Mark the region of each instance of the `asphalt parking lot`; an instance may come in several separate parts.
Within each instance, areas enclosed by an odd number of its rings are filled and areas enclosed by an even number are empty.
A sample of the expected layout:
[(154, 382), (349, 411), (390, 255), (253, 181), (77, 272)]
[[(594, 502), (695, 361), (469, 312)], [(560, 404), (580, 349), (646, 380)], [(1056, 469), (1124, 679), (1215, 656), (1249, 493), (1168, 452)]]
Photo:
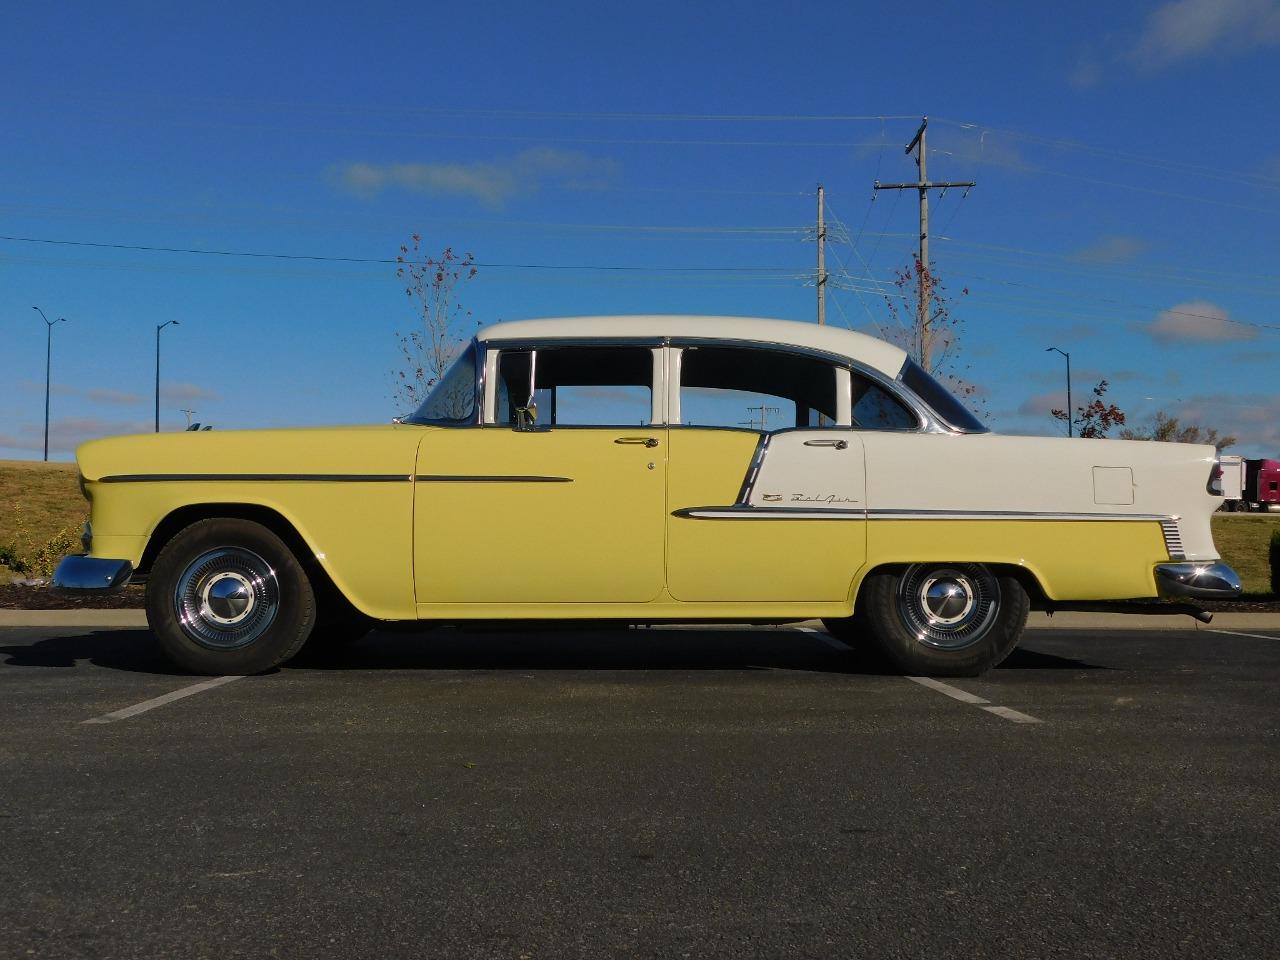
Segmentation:
[(1177, 630), (1032, 630), (1012, 658), (986, 678), (931, 685), (880, 673), (817, 631), (765, 628), (371, 634), (346, 653), (258, 677), (213, 682), (172, 672), (140, 628), (0, 628), (0, 952), (13, 957), (1030, 957), (1280, 957), (1280, 630), (1212, 632), (1187, 623)]

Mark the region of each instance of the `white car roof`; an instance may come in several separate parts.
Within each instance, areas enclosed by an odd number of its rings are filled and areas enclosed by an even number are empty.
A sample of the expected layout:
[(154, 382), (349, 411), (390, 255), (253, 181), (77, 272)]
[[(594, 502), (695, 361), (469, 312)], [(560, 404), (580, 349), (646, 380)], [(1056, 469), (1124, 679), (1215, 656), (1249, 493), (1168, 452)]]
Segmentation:
[(891, 378), (896, 377), (907, 356), (902, 349), (882, 340), (850, 330), (812, 323), (770, 319), (718, 316), (678, 315), (622, 315), (531, 319), (499, 323), (480, 330), (476, 338), (482, 341), (501, 340), (538, 340), (554, 338), (633, 338), (686, 337), (716, 340), (733, 340), (805, 347), (843, 356), (879, 371)]

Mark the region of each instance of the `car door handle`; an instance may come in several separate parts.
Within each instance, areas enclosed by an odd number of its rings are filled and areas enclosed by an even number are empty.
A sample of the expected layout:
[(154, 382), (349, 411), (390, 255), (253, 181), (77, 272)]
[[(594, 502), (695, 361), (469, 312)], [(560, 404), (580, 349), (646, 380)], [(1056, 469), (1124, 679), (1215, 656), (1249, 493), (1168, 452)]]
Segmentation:
[(804, 441), (804, 446), (824, 446), (833, 447), (838, 450), (845, 450), (848, 446), (848, 442), (843, 439), (813, 439)]
[(656, 447), (659, 443), (658, 439), (651, 437), (619, 437), (614, 440), (614, 444), (638, 444), (650, 448)]

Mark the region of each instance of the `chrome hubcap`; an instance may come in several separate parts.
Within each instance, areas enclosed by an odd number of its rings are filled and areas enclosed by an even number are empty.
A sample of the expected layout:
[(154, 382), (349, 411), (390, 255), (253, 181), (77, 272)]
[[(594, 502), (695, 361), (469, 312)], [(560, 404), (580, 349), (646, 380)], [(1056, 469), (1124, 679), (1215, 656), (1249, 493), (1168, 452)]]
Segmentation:
[(253, 552), (240, 548), (221, 548), (204, 553), (191, 562), (178, 578), (174, 595), (175, 612), (183, 631), (196, 642), (208, 648), (224, 650), (240, 648), (257, 640), (271, 625), (278, 611), (280, 596), (275, 572), (267, 561)]
[(977, 643), (986, 636), (996, 619), (1000, 601), (998, 581), (983, 566), (972, 564), (957, 564), (945, 566), (913, 565), (904, 572), (898, 587), (898, 609), (904, 624), (918, 642), (937, 649), (959, 650)]

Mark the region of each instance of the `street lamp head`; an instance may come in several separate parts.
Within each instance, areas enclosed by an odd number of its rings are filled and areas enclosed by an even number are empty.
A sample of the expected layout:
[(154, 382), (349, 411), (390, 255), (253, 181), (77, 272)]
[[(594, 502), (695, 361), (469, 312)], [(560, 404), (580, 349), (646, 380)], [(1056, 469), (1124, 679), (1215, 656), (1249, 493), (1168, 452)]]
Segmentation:
[(170, 325), (178, 325), (178, 320), (170, 320), (156, 326), (157, 332), (161, 330)]

